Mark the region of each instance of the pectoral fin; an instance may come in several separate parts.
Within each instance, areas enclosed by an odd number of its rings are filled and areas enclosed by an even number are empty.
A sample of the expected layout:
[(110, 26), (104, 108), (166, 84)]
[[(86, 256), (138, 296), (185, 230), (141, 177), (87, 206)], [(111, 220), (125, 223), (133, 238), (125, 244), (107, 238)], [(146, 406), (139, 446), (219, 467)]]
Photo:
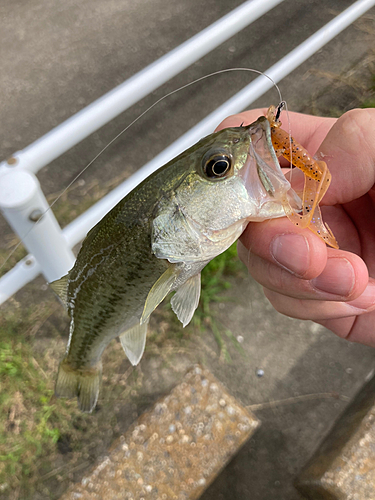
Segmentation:
[(169, 267), (155, 283), (151, 289), (147, 297), (142, 315), (140, 321), (141, 325), (147, 321), (150, 315), (154, 310), (166, 296), (170, 291), (178, 274), (176, 270), (175, 266), (171, 265)]
[(201, 274), (199, 273), (188, 280), (179, 288), (171, 300), (171, 305), (173, 310), (184, 327), (190, 322), (198, 305), (200, 296), (201, 286)]
[(145, 347), (148, 324), (148, 321), (142, 324), (138, 324), (132, 328), (126, 331), (120, 335), (120, 341), (126, 355), (133, 366), (137, 365), (142, 358)]

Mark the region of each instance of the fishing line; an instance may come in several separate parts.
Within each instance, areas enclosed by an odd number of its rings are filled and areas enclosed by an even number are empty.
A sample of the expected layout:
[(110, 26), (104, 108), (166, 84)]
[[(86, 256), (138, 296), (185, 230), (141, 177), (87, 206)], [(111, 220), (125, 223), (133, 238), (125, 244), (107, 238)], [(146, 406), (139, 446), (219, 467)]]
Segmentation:
[[(280, 89), (274, 80), (268, 75), (258, 70), (247, 68), (229, 68), (216, 71), (198, 78), (166, 94), (151, 105), (122, 130), (88, 163), (73, 179), (40, 216), (38, 220), (34, 224), (24, 235), (4, 261), (0, 267), (0, 272), (16, 251), (21, 244), (23, 239), (26, 238), (35, 227), (52, 208), (57, 202), (70, 188), (91, 165), (122, 135), (128, 130), (147, 113), (165, 99), (178, 92), (206, 79), (225, 73), (240, 71), (251, 72), (267, 78), (275, 87), (278, 93), (280, 104), (283, 100)], [(285, 107), (290, 131), (290, 122), (287, 107)]]

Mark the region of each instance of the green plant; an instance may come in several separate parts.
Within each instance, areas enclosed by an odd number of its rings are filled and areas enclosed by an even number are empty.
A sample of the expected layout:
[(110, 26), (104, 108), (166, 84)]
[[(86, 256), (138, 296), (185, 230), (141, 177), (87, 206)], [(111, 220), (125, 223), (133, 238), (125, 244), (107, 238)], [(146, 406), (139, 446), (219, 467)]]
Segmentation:
[(232, 286), (231, 282), (229, 278), (243, 276), (245, 268), (238, 258), (236, 247), (236, 242), (231, 247), (211, 261), (202, 272), (202, 287), (200, 303), (193, 319), (193, 324), (198, 328), (202, 328), (204, 324), (208, 325), (212, 331), (220, 350), (220, 355), (229, 362), (231, 358), (228, 351), (226, 343), (223, 337), (223, 333), (230, 339), (238, 350), (242, 353), (242, 348), (233, 335), (230, 330), (226, 329), (217, 321), (215, 313), (212, 310), (212, 305), (224, 301), (223, 293)]

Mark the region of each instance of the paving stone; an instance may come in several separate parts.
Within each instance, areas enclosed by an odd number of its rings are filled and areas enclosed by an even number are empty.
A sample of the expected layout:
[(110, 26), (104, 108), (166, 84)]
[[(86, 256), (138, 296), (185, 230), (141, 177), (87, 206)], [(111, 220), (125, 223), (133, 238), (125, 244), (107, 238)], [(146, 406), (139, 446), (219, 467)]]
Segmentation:
[(214, 479), (220, 471), (258, 427), (259, 421), (235, 400), (208, 370), (195, 366), (171, 392), (156, 403), (152, 409), (142, 414), (126, 433), (117, 440), (110, 451), (79, 484), (72, 485), (60, 500), (95, 499), (115, 500), (119, 499), (136, 500), (197, 499)]
[(309, 499), (314, 500), (375, 500), (375, 379), (374, 375), (357, 396), (347, 410), (338, 421), (331, 432), (319, 448), (310, 462), (302, 472), (296, 484), (297, 489)]

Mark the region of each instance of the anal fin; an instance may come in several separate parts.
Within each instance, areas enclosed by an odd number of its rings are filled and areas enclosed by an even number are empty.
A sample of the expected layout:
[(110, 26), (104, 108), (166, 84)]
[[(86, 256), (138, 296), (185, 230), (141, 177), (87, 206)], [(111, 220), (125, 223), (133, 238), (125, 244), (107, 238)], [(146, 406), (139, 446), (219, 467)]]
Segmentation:
[(147, 332), (148, 325), (148, 321), (144, 322), (146, 323), (139, 324), (121, 334), (119, 338), (126, 355), (133, 366), (137, 365), (140, 361), (143, 355), (145, 347)]
[(186, 281), (177, 291), (171, 300), (171, 305), (173, 310), (184, 327), (190, 322), (198, 305), (200, 296), (201, 286), (201, 274), (199, 273)]

